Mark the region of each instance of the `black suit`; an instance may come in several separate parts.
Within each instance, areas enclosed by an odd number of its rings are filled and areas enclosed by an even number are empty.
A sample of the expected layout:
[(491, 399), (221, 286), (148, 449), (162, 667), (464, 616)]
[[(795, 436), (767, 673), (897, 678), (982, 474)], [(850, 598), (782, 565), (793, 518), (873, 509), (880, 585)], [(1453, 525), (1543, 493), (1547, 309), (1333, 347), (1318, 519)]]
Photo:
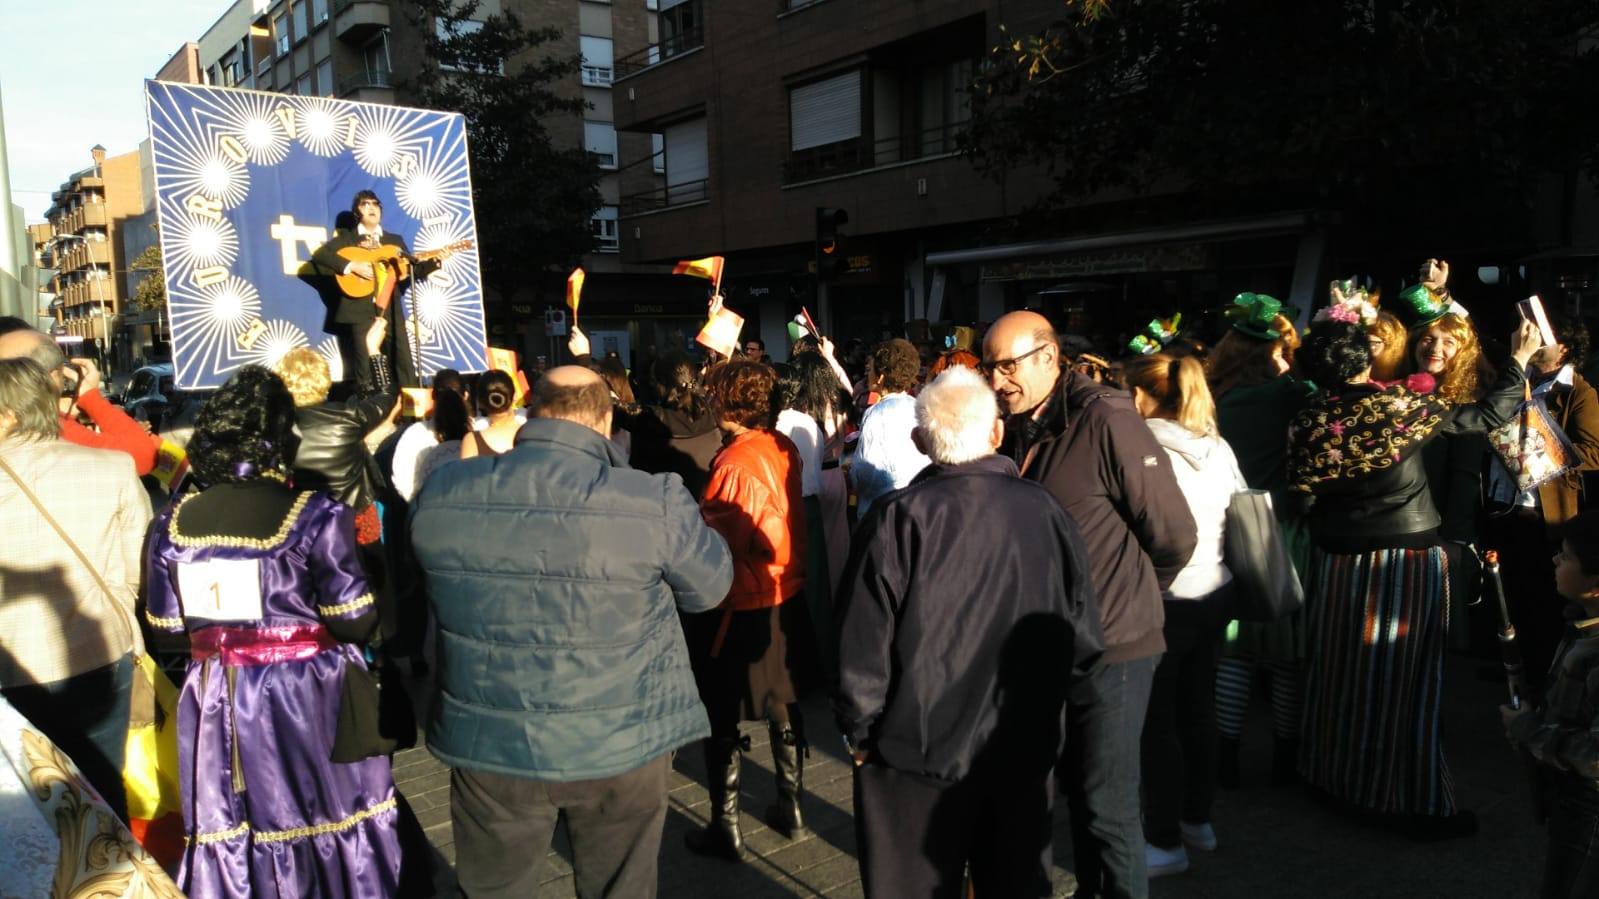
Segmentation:
[[(354, 378), (357, 393), (367, 393), (377, 388), (364, 337), (379, 312), (370, 298), (355, 299), (341, 294), (330, 311), (331, 330), (337, 336), (346, 365), (346, 379)], [(399, 386), (412, 387), (420, 385), (409, 342), (404, 336), (400, 298), (412, 279), (424, 277), (438, 266), (430, 262), (411, 265), (411, 279), (396, 284), (389, 306), (383, 313), (389, 322), (382, 353), (391, 361), (391, 370)], [(353, 229), (342, 229), (313, 253), (313, 260), (322, 273), (332, 276), (343, 273), (349, 261), (338, 255), (340, 250), (360, 245), (363, 238)], [(404, 238), (385, 230), (378, 239), (380, 244), (397, 247), (403, 255), (410, 256), (410, 250)]]

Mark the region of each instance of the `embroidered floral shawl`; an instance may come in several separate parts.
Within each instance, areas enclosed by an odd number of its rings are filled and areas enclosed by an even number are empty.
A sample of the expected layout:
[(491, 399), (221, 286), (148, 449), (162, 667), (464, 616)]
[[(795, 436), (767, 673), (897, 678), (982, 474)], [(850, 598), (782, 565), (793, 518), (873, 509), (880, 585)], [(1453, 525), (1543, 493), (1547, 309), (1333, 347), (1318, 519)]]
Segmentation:
[(1375, 391), (1359, 391), (1346, 396), (1324, 394), (1296, 417), (1289, 429), (1288, 477), (1294, 490), (1314, 493), (1319, 486), (1332, 481), (1364, 477), (1395, 466), (1434, 432), (1451, 406), (1440, 397), (1414, 392), (1400, 383)]

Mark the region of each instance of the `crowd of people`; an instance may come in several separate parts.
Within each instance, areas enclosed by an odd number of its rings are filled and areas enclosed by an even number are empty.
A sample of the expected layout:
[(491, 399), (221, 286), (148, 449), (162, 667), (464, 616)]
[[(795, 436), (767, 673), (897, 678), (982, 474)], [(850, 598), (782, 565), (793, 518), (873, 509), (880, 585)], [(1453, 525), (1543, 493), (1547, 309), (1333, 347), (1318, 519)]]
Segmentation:
[[(1582, 474), (1599, 468), (1599, 397), (1580, 373), (1589, 344), (1581, 320), (1551, 308), (1551, 336), (1525, 320), (1498, 344), (1449, 292), (1447, 265), (1430, 259), (1419, 282), (1388, 300), (1347, 280), (1311, 316), (1260, 292), (1237, 295), (1214, 342), (1159, 320), (1123, 347), (1086, 346), (1036, 311), (1012, 311), (982, 329), (958, 328), (942, 355), (898, 337), (840, 355), (830, 340), (803, 331), (780, 364), (755, 340), (724, 359), (669, 353), (631, 371), (572, 334), (573, 363), (547, 370), (524, 392), (508, 373), (435, 372), (426, 411), (407, 420), (381, 352), (387, 329), (380, 317), (365, 335), (372, 366), (346, 391), (309, 349), (241, 370), (203, 403), (186, 450), (193, 471), (184, 489), (151, 502), (152, 438), (98, 392), (98, 375), (20, 321), (0, 327), (0, 523), (8, 536), (0, 614), (0, 693), (70, 755), (113, 810), (125, 815), (122, 772), (136, 657), (151, 651), (185, 657), (177, 715), (184, 846), (174, 874), (191, 897), (427, 895), (433, 879), (424, 835), (392, 780), (391, 755), (418, 738), (405, 685), (428, 684), (425, 745), (450, 768), (450, 810), (462, 896), (536, 896), (546, 847), (564, 820), (579, 896), (654, 895), (674, 753), (699, 743), (710, 813), (683, 848), (733, 864), (747, 860), (741, 803), (748, 723), (767, 727), (777, 788), (760, 819), (789, 841), (807, 835), (805, 762), (834, 726), (854, 767), (855, 854), (871, 896), (1050, 896), (1055, 802), (1065, 797), (1078, 897), (1147, 897), (1151, 878), (1181, 873), (1232, 838), (1211, 815), (1217, 788), (1236, 787), (1252, 689), (1269, 683), (1276, 785), (1301, 784), (1332, 811), (1424, 841), (1474, 834), (1477, 820), (1456, 798), (1443, 739), (1444, 655), (1498, 642), (1463, 612), (1479, 583), (1479, 547), (1498, 547), (1535, 700), (1503, 712), (1510, 741), (1536, 764), (1551, 836), (1543, 896), (1594, 896), (1599, 875), (1586, 834), (1599, 827), (1599, 513), (1589, 512)], [(1303, 608), (1273, 620), (1243, 620), (1228, 538), (1236, 496), (1264, 490), (1303, 587)], [(1490, 444), (1534, 406), (1555, 422), (1575, 462), (1528, 486)], [(830, 696), (835, 721), (805, 720), (805, 697)]]

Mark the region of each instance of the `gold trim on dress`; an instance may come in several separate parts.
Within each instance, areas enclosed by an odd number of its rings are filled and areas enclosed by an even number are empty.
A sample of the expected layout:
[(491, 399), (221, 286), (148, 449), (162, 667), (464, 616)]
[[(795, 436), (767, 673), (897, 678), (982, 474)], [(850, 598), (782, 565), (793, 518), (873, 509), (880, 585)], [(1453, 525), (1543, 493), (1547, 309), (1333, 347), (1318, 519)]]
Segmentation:
[(167, 629), (182, 628), (184, 624), (183, 617), (159, 617), (152, 614), (147, 610), (145, 616), (148, 622), (154, 627)]
[[(300, 827), (278, 831), (257, 831), (253, 838), (253, 843), (281, 842), (342, 832), (378, 815), (396, 808), (397, 799), (391, 798), (354, 813), (339, 821)], [(232, 839), (249, 832), (251, 828), (249, 822), (244, 822), (226, 831), (219, 831), (184, 837), (186, 843), (203, 845)]]
[(174, 544), (181, 547), (192, 548), (217, 547), (268, 550), (276, 549), (285, 542), (313, 493), (301, 492), (295, 499), (278, 530), (271, 538), (252, 538), (222, 535), (200, 536), (190, 536), (182, 533), (178, 523), (184, 506), (199, 493), (192, 493), (180, 500), (169, 522), (169, 533)]
[(348, 602), (336, 605), (328, 606), (319, 605), (317, 609), (320, 614), (326, 616), (338, 616), (375, 603), (374, 594), (368, 593)]

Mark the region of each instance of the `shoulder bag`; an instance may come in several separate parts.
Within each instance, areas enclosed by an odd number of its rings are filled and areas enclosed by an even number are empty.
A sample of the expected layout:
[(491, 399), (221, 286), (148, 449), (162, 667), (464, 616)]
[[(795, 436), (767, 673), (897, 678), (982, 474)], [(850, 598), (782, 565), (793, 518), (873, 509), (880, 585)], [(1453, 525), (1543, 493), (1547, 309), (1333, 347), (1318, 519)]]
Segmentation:
[(1233, 493), (1226, 512), (1224, 542), (1224, 561), (1233, 577), (1235, 618), (1246, 621), (1272, 622), (1301, 608), (1305, 599), (1299, 576), (1288, 552), (1268, 491), (1247, 489)]

